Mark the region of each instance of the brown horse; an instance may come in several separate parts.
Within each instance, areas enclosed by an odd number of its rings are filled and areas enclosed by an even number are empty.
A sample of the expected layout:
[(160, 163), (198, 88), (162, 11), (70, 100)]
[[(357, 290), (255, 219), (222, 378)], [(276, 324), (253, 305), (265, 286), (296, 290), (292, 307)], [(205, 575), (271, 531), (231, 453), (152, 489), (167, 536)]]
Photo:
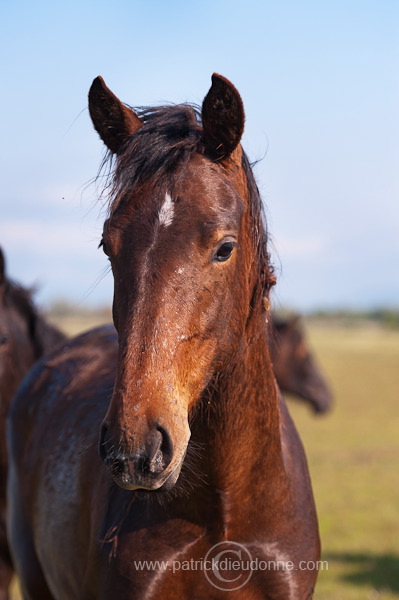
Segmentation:
[(285, 317), (272, 313), (272, 326), (270, 348), (274, 373), (278, 384), (282, 392), (296, 396), (310, 404), (314, 412), (319, 414), (327, 412), (331, 409), (333, 400), (331, 391), (307, 343), (304, 329), (301, 318), (297, 315)]
[(0, 247), (0, 600), (7, 599), (9, 585), (13, 572), (6, 536), (6, 525), (5, 520), (6, 502), (7, 460), (6, 442), (5, 437), (7, 412), (18, 385), (35, 361), (66, 338), (65, 336), (42, 317), (33, 304), (30, 291), (23, 288), (10, 280), (6, 277), (4, 256)]
[(39, 364), (24, 381), (11, 407), (9, 426), (10, 477), (8, 490), (10, 501), (9, 536), (25, 600), (118, 599), (276, 599), (307, 600), (313, 596), (320, 539), (303, 447), (276, 386), (269, 354), (264, 323), (263, 298), (275, 280), (269, 263), (259, 194), (247, 159), (240, 145), (244, 124), (244, 109), (238, 91), (224, 78), (215, 74), (200, 113), (186, 105), (134, 111), (118, 100), (99, 77), (94, 80), (88, 97), (93, 124), (115, 158), (110, 209), (101, 244), (110, 259), (114, 277), (113, 319), (118, 333), (118, 350), (114, 330), (106, 326), (77, 337)]

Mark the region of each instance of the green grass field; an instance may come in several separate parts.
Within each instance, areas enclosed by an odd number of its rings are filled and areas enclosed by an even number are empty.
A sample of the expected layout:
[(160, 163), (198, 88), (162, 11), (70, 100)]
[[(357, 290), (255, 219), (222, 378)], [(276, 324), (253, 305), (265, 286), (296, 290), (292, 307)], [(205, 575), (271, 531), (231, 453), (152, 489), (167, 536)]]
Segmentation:
[(328, 570), (320, 572), (315, 596), (316, 600), (399, 600), (399, 332), (375, 327), (345, 328), (314, 326), (308, 329), (309, 340), (334, 390), (336, 401), (334, 411), (327, 416), (315, 417), (302, 405), (293, 401), (289, 402), (290, 409), (301, 435), (307, 453), (318, 511), (324, 559), (328, 561)]
[[(289, 407), (299, 430), (307, 453), (319, 517), (324, 560), (328, 561), (328, 570), (320, 571), (315, 600), (399, 600), (399, 331), (392, 331), (374, 326), (346, 327), (311, 323), (308, 328), (308, 339), (334, 391), (336, 403), (332, 413), (321, 417), (314, 416), (306, 406), (289, 398)], [(71, 321), (64, 324), (70, 334), (98, 323)]]

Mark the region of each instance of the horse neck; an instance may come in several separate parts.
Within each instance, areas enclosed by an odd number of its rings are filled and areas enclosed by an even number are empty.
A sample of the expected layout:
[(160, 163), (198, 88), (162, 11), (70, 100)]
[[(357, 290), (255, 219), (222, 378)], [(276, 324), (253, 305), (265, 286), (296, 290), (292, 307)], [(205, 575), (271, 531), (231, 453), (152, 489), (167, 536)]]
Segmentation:
[[(252, 514), (258, 508), (278, 505), (278, 494), (283, 494), (285, 489), (285, 478), (280, 433), (279, 395), (272, 369), (265, 332), (264, 318), (261, 314), (259, 321), (254, 319), (243, 338), (234, 358), (226, 369), (220, 374), (208, 400), (209, 408), (203, 411), (193, 427), (192, 439), (205, 445), (203, 467), (206, 471), (206, 484), (214, 493), (212, 512), (215, 507), (215, 499), (220, 508), (219, 522), (223, 523), (223, 535), (228, 537), (245, 517), (245, 512)], [(264, 516), (257, 515), (258, 524)]]

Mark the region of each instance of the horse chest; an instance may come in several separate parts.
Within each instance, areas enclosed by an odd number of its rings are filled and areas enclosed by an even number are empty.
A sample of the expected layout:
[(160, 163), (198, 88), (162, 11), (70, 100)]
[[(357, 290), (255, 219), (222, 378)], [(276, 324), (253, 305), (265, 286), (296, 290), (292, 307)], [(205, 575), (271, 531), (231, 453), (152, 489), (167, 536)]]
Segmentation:
[(277, 558), (282, 555), (275, 548), (267, 552), (260, 548), (227, 541), (211, 542), (197, 525), (182, 523), (172, 523), (170, 528), (154, 527), (150, 536), (148, 528), (145, 536), (138, 531), (121, 537), (117, 546), (116, 556), (104, 555), (105, 561), (101, 569), (105, 579), (98, 573), (96, 578), (102, 588), (93, 596), (104, 600), (117, 591), (118, 598), (122, 600), (181, 600), (191, 598), (198, 600), (221, 600), (227, 597), (236, 600), (262, 600), (301, 599), (306, 600), (311, 597), (311, 582), (303, 580), (296, 572), (288, 570), (277, 564)]

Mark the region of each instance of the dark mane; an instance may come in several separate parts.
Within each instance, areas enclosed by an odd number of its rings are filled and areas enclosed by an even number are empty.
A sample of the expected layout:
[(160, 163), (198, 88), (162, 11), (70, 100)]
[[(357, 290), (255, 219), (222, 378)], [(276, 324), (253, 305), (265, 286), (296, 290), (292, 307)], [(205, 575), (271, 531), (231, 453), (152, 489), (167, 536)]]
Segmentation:
[(253, 300), (253, 307), (264, 297), (268, 297), (271, 289), (276, 283), (276, 277), (274, 272), (274, 268), (270, 260), (270, 255), (267, 248), (268, 240), (268, 236), (266, 223), (263, 206), (258, 187), (255, 180), (251, 165), (244, 151), (242, 152), (242, 166), (246, 175), (248, 185), (250, 206), (253, 223), (254, 240), (256, 252), (258, 258), (259, 278), (259, 284), (256, 289)]
[(27, 323), (28, 331), (34, 350), (35, 357), (38, 358), (50, 350), (57, 344), (65, 339), (65, 335), (55, 327), (46, 322), (35, 306), (32, 299), (32, 290), (24, 288), (11, 280), (5, 279), (4, 300), (7, 305), (16, 309), (24, 321)]
[(194, 152), (203, 153), (201, 146), (202, 134), (199, 108), (194, 106), (184, 104), (155, 107), (134, 108), (134, 110), (144, 124), (125, 144), (117, 154), (117, 161), (114, 154), (108, 152), (101, 166), (100, 171), (105, 167), (109, 169), (110, 178), (107, 178), (105, 189), (110, 191), (111, 200), (110, 213), (114, 211), (122, 200), (126, 191), (132, 192), (136, 188), (146, 181), (150, 179), (156, 184), (161, 178), (175, 173), (177, 165), (184, 164)]
[[(133, 109), (144, 124), (125, 144), (117, 155), (117, 160), (110, 152), (106, 155), (100, 170), (108, 167), (109, 175), (104, 189), (110, 193), (109, 211), (112, 214), (124, 199), (127, 192), (131, 193), (136, 188), (150, 179), (154, 185), (161, 179), (168, 178), (172, 187), (172, 176), (176, 176), (176, 170), (187, 162), (193, 153), (205, 154), (200, 108), (194, 105), (182, 104)], [(242, 167), (247, 177), (251, 215), (253, 220), (254, 246), (258, 257), (260, 285), (257, 290), (252, 305), (256, 305), (259, 296), (268, 295), (271, 287), (275, 284), (276, 280), (267, 249), (267, 234), (263, 212), (262, 202), (249, 160), (243, 151), (242, 156)]]

